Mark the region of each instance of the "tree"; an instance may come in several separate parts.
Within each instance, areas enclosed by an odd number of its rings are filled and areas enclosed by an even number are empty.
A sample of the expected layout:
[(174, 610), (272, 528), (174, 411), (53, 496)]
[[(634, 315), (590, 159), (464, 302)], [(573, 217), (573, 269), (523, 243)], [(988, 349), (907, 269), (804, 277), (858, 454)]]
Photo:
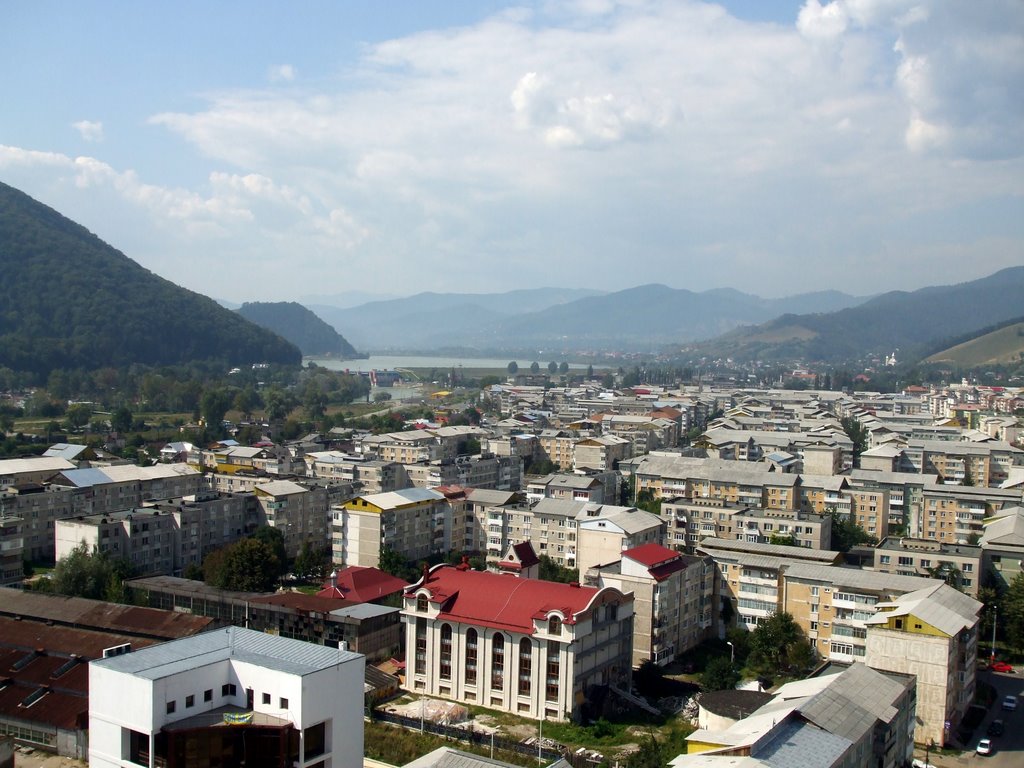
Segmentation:
[(571, 569), (561, 566), (553, 559), (546, 555), (540, 555), (539, 560), (539, 570), (538, 574), (540, 580), (567, 583), (579, 583), (579, 572), (575, 569)]
[(133, 415), (130, 409), (125, 405), (121, 405), (113, 411), (110, 421), (112, 430), (121, 433), (127, 432), (132, 429), (133, 419)]
[(854, 545), (867, 544), (873, 545), (877, 544), (877, 540), (871, 536), (848, 515), (843, 515), (833, 508), (828, 508), (827, 513), (832, 518), (831, 533), (831, 543), (832, 549), (841, 552), (848, 552)]
[[(813, 662), (813, 654), (808, 641), (791, 615), (785, 612), (771, 614), (750, 633), (750, 654), (747, 664), (760, 672), (771, 675), (787, 672), (804, 672)], [(806, 644), (807, 648), (800, 647)]]
[(562, 361), (559, 365), (558, 369), (560, 374), (564, 375), (568, 373), (569, 369), (569, 365), (566, 361)]
[(277, 528), (269, 526), (264, 526), (257, 529), (252, 537), (268, 545), (279, 564), (278, 576), (282, 574), (287, 570), (288, 561), (283, 532)]
[(653, 732), (649, 732), (641, 741), (638, 750), (629, 754), (624, 763), (625, 768), (665, 768), (672, 756), (666, 754), (664, 746), (655, 736)]
[(509, 375), (515, 375), (518, 371), (518, 365), (516, 361), (510, 361), (507, 366), (507, 371)]
[(793, 533), (773, 533), (769, 538), (769, 543), (773, 545), (796, 546), (798, 545)]
[(587, 371), (587, 378), (588, 380), (593, 379), (594, 375), (594, 369), (592, 364), (588, 364)]
[(228, 391), (224, 387), (207, 388), (200, 400), (200, 410), (207, 428), (215, 431), (219, 431), (225, 416), (231, 405), (233, 399)]
[(551, 374), (555, 374), (558, 369), (558, 364), (554, 361), (550, 361), (547, 366), (548, 372)]
[(92, 409), (91, 405), (84, 403), (76, 403), (67, 407), (65, 414), (66, 421), (70, 428), (77, 429), (86, 425), (89, 421), (92, 415)]
[(843, 430), (853, 443), (853, 453), (855, 462), (866, 449), (869, 435), (867, 428), (862, 425), (859, 420), (851, 416), (841, 418), (840, 423)]
[(740, 674), (731, 660), (723, 656), (711, 659), (708, 663), (700, 677), (700, 685), (707, 691), (732, 690), (740, 680)]
[(331, 558), (331, 550), (327, 547), (313, 548), (307, 540), (303, 545), (294, 563), (294, 571), (299, 578), (310, 580), (319, 580), (325, 577)]
[(254, 537), (249, 537), (235, 542), (207, 556), (203, 566), (203, 572), (207, 584), (223, 589), (238, 591), (263, 592), (274, 590), (281, 571), (281, 564), (270, 545)]
[(123, 597), (122, 582), (130, 573), (130, 568), (124, 560), (109, 558), (106, 554), (90, 551), (84, 541), (56, 564), (49, 585), (52, 591), (63, 595), (101, 600), (120, 601)]
[(378, 568), (394, 576), (410, 581), (415, 581), (418, 577), (415, 569), (409, 561), (391, 548), (385, 545), (381, 547)]
[(540, 372), (540, 366), (538, 362), (535, 361), (531, 363), (530, 369), (531, 373), (536, 374)]
[(383, 402), (390, 401), (392, 397), (391, 393), (383, 391), (378, 391), (373, 397), (374, 402)]
[(1019, 652), (1024, 652), (1024, 572), (1017, 575), (1010, 584), (1002, 600), (1002, 609), (1000, 617), (1003, 627), (1004, 635), (1009, 644)]

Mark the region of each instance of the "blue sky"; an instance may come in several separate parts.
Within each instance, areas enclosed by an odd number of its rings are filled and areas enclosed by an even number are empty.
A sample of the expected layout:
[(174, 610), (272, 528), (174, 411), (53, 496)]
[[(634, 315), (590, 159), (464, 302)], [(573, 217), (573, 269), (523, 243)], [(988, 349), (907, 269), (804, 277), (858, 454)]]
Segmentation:
[(654, 281), (699, 290), (727, 285), (769, 297), (831, 287), (860, 294), (972, 279), (1024, 261), (1024, 6), (1017, 0), (979, 0), (970, 3), (894, 0), (705, 3), (682, 0), (580, 0), (576, 2), (349, 2), (251, 3), (9, 2), (0, 7), (0, 179), (57, 208), (159, 275), (209, 295), (231, 300), (287, 300), (352, 291), (396, 295), (428, 290), (481, 292), (560, 284), (610, 289)]

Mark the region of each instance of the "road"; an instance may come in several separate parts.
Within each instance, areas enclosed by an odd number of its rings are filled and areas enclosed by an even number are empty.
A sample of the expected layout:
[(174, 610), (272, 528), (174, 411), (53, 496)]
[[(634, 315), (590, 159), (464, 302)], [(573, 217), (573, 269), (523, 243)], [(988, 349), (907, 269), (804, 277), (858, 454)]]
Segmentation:
[[(1019, 768), (1024, 765), (1024, 675), (1018, 665), (1016, 674), (996, 673), (979, 669), (978, 680), (993, 685), (997, 692), (996, 702), (976, 730), (969, 746), (971, 751), (955, 756), (932, 755), (928, 761), (937, 768), (952, 768), (962, 766), (985, 766), (989, 768)], [(1004, 736), (992, 739), (994, 750), (990, 756), (980, 756), (973, 751), (979, 740), (985, 737), (989, 723), (995, 719), (1002, 719), (1005, 724)], [(1012, 713), (1001, 709), (1001, 702), (1004, 697), (1011, 694), (1018, 697), (1018, 709)], [(924, 759), (924, 750), (918, 750), (914, 757)]]

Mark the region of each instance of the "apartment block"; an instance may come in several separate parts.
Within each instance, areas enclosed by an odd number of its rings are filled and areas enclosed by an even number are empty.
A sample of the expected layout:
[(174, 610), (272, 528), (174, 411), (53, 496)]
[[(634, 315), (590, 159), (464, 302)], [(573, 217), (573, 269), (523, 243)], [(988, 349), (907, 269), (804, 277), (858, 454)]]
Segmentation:
[(381, 550), (386, 547), (409, 560), (424, 558), (432, 554), (446, 553), (451, 549), (452, 533), (451, 510), (444, 495), (437, 490), (413, 488), (387, 493), (358, 496), (342, 505), (335, 505), (331, 510), (333, 560), (337, 564), (379, 567)]
[(922, 490), (922, 507), (917, 519), (911, 522), (911, 533), (917, 537), (952, 543), (976, 543), (984, 533), (984, 521), (1005, 509), (1021, 505), (1021, 490), (952, 485), (925, 485)]
[(995, 519), (987, 522), (980, 542), (983, 553), (983, 572), (992, 577), (1000, 588), (1005, 589), (1024, 571), (1024, 508), (1018, 506), (1001, 510)]
[(261, 522), (282, 531), (286, 553), (289, 558), (296, 557), (306, 542), (317, 547), (329, 541), (329, 495), (326, 487), (314, 484), (306, 486), (290, 480), (275, 480), (256, 485), (253, 490), (257, 502), (261, 509)]
[(887, 537), (874, 550), (874, 571), (909, 576), (919, 576), (942, 579), (976, 599), (981, 584), (983, 551), (981, 546), (940, 542), (934, 540), (898, 537)]
[(873, 668), (916, 676), (917, 707), (915, 739), (918, 743), (933, 743), (941, 748), (949, 742), (974, 698), (977, 661), (979, 613), (983, 605), (979, 602), (941, 582), (876, 605), (876, 614), (867, 620), (867, 664)]
[(621, 592), (634, 594), (633, 668), (637, 668), (647, 659), (662, 667), (700, 643), (711, 629), (713, 621), (714, 566), (710, 559), (684, 555), (654, 543), (621, 552), (621, 560), (589, 569), (582, 580), (587, 586), (616, 588)]
[(407, 474), (404, 465), (393, 461), (386, 461), (351, 455), (336, 451), (306, 453), (304, 458), (306, 465), (306, 476), (355, 484), (363, 494), (385, 493), (413, 486)]
[(941, 583), (932, 579), (868, 571), (852, 568), (806, 563), (793, 563), (783, 568), (781, 576), (779, 608), (790, 614), (808, 637), (819, 656), (841, 662), (866, 661), (867, 621), (875, 614), (877, 605), (899, 595)]

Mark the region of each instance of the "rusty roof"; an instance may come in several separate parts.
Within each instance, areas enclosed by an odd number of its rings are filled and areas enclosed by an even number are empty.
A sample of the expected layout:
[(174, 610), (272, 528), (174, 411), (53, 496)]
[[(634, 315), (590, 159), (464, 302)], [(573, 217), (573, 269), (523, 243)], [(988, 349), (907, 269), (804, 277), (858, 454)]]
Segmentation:
[(191, 635), (210, 629), (214, 620), (210, 618), (145, 607), (131, 606), (82, 598), (15, 590), (5, 590), (0, 601), (0, 616), (16, 617), (80, 628), (119, 632), (124, 634), (155, 639), (174, 639)]

